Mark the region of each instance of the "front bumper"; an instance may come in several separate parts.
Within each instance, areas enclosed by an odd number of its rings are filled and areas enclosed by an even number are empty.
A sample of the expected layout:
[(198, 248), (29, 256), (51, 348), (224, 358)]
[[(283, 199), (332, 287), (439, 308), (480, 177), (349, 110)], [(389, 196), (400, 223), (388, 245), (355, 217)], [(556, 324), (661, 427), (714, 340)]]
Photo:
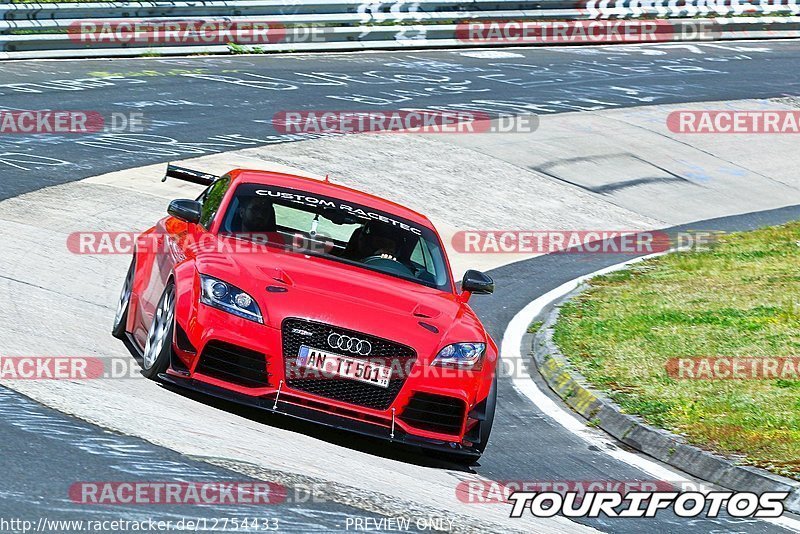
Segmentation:
[[(378, 438), (470, 457), (481, 456), (475, 442), (480, 434), (477, 430), (484, 417), (481, 405), (488, 395), (494, 368), (486, 365), (483, 370), (456, 376), (436, 376), (436, 370), (423, 369), (424, 364), (418, 357), (411, 372), (390, 404), (374, 407), (353, 404), (305, 390), (292, 387), (291, 377), (287, 380), (285, 349), (295, 351), (294, 347), (287, 349), (280, 329), (252, 322), (203, 305), (196, 305), (178, 314), (173, 363), (164, 376), (166, 382), (238, 403)], [(261, 385), (248, 387), (219, 375), (211, 376), (198, 365), (205, 350), (214, 342), (221, 342), (263, 355), (267, 372)], [(439, 429), (404, 421), (404, 410), (410, 408), (415, 395), (441, 396), (463, 404), (461, 424), (452, 426), (450, 431), (443, 432)], [(181, 321), (182, 317), (193, 317), (188, 321)]]
[(481, 452), (472, 447), (466, 447), (459, 443), (433, 439), (410, 434), (396, 424), (393, 428), (354, 419), (334, 413), (330, 413), (283, 400), (278, 393), (255, 397), (238, 393), (232, 390), (171, 372), (160, 374), (159, 378), (165, 383), (211, 396), (223, 400), (277, 414), (282, 414), (301, 420), (323, 425), (332, 428), (349, 431), (364, 436), (381, 439), (401, 444), (462, 457), (466, 460), (480, 458)]

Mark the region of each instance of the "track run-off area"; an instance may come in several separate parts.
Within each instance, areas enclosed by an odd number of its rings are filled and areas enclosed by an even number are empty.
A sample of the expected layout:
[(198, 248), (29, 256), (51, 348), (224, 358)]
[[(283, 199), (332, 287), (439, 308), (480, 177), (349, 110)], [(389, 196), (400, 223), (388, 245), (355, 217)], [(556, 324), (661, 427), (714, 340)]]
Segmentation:
[[(796, 172), (797, 136), (785, 135), (685, 135), (669, 131), (665, 118), (675, 110), (792, 110), (798, 106), (800, 41), (334, 54), (16, 62), (0, 63), (0, 110), (56, 109), (96, 111), (106, 117), (140, 115), (142, 128), (86, 135), (0, 135), (0, 355), (131, 358), (127, 348), (109, 335), (116, 302), (129, 259), (125, 255), (75, 254), (66, 244), (74, 232), (131, 232), (144, 230), (164, 214), (169, 199), (196, 196), (200, 187), (160, 180), (167, 160), (218, 174), (237, 167), (287, 170), (348, 185), (399, 202), (431, 217), (447, 242), (459, 230), (646, 230), (678, 227), (706, 231), (737, 231), (799, 218), (800, 182)], [(573, 280), (632, 258), (622, 254), (464, 254), (451, 250), (456, 278), (472, 267), (488, 270), (498, 289), (491, 297), (473, 297), (472, 304), (499, 345), (507, 368), (500, 382), (498, 412), (490, 444), (479, 464), (466, 468), (378, 442), (174, 391), (140, 377), (79, 381), (3, 381), (0, 397), (4, 477), (0, 485), (0, 517), (103, 518), (270, 516), (286, 531), (345, 530), (347, 518), (425, 517), (444, 529), (461, 532), (664, 532), (777, 532), (800, 529), (800, 520), (680, 519), (666, 512), (653, 519), (510, 519), (508, 504), (472, 502), (458, 490), (462, 481), (604, 481), (703, 484), (626, 448), (571, 414), (527, 368), (529, 347), (521, 346), (522, 330), (546, 308), (549, 292)], [(444, 109), (539, 115), (539, 128), (526, 133), (291, 135), (274, 131), (272, 116), (286, 110), (401, 110)], [(68, 495), (73, 483), (96, 480), (266, 480), (303, 491), (314, 486), (325, 495), (258, 509), (148, 506), (103, 507), (75, 504)]]

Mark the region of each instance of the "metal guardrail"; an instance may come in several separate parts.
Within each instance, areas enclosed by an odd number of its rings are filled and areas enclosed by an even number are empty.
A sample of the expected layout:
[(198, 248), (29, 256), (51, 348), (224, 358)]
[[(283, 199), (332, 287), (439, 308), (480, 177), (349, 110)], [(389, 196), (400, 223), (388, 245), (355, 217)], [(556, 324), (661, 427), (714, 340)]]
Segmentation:
[[(207, 24), (215, 28), (246, 26), (255, 23), (268, 24), (271, 35), (279, 35), (259, 42), (230, 40), (241, 45), (237, 50), (261, 52), (474, 46), (513, 44), (555, 44), (551, 42), (464, 39), (464, 24), (480, 22), (506, 24), (510, 21), (532, 24), (565, 21), (643, 21), (657, 19), (672, 26), (675, 34), (659, 40), (688, 40), (686, 28), (706, 22), (715, 26), (713, 40), (784, 38), (800, 37), (800, 0), (689, 0), (682, 2), (671, 0), (430, 0), (382, 2), (343, 0), (221, 0), (182, 1), (0, 4), (0, 59), (157, 55), (230, 52), (231, 48), (220, 34), (210, 40), (202, 38), (191, 39), (193, 25)], [(163, 28), (176, 23), (186, 34), (182, 40), (164, 38)], [(138, 27), (142, 34), (128, 39), (120, 38), (120, 28)], [(610, 38), (584, 41), (588, 43), (617, 42)]]

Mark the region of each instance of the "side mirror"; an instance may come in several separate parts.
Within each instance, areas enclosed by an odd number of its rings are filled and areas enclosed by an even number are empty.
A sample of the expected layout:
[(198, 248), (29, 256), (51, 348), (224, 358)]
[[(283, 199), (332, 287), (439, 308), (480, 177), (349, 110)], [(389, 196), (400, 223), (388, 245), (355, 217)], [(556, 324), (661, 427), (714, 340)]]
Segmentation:
[(178, 199), (171, 202), (167, 210), (168, 214), (179, 219), (189, 223), (199, 223), (201, 216), (201, 212), (202, 206), (200, 202), (194, 200), (182, 199)]
[(484, 273), (476, 270), (468, 270), (464, 275), (462, 282), (462, 291), (471, 294), (491, 294), (494, 290), (494, 283), (493, 279)]

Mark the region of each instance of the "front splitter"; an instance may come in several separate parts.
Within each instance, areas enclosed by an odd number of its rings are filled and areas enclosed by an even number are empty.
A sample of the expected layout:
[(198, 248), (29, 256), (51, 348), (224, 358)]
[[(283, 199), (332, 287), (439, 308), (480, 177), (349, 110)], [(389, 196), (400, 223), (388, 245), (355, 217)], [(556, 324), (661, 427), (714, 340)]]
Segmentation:
[(368, 437), (408, 446), (418, 447), (430, 451), (447, 454), (460, 462), (471, 463), (477, 460), (482, 454), (478, 451), (450, 442), (432, 440), (412, 435), (399, 428), (395, 428), (393, 437), (389, 428), (326, 413), (322, 411), (279, 400), (276, 402), (274, 397), (257, 397), (245, 395), (191, 378), (162, 373), (157, 376), (162, 382), (230, 402), (271, 413), (285, 415), (293, 418)]

